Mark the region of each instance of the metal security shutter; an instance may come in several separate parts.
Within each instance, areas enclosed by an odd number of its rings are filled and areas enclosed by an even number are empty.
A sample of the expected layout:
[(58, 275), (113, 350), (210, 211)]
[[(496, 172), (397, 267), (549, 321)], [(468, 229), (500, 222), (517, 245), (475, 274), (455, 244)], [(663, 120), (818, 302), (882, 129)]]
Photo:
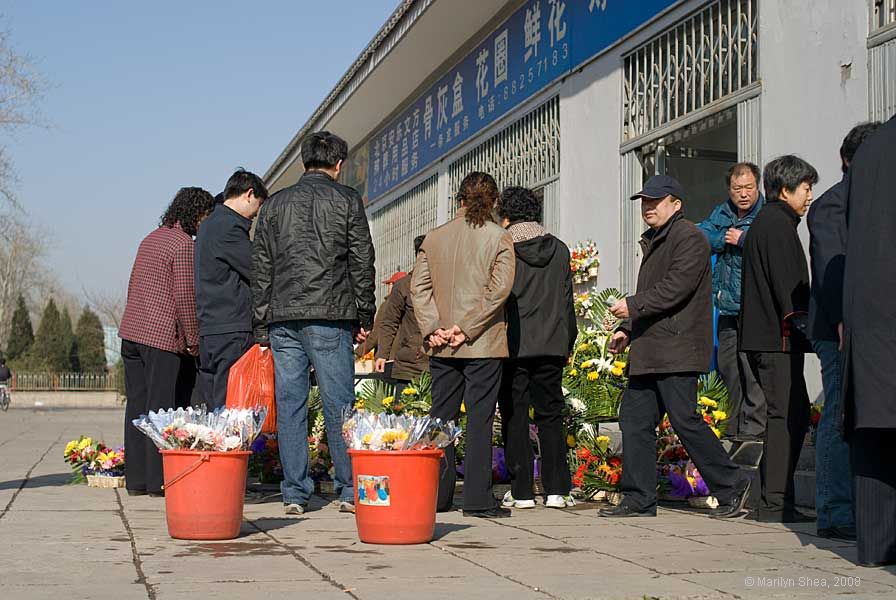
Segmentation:
[[(376, 269), (378, 282), (388, 277), (397, 270), (410, 271), (415, 263), (413, 241), (416, 236), (427, 233), (437, 225), (438, 188), (437, 184), (438, 178), (434, 175), (421, 183), (409, 191), (370, 215), (369, 222), (376, 254)], [(377, 283), (377, 302), (381, 304), (386, 292), (386, 287)]]
[(638, 268), (641, 260), (640, 237), (645, 228), (640, 213), (640, 202), (631, 201), (630, 197), (641, 190), (643, 183), (643, 169), (636, 151), (629, 151), (622, 156), (622, 185), (621, 210), (622, 220), (621, 225), (622, 257), (620, 268), (621, 292), (632, 295), (636, 289)]
[(716, 0), (697, 13), (665, 31), (624, 57), (623, 76), (623, 143), (662, 134), (662, 130), (679, 127), (687, 116), (711, 112), (715, 106), (752, 88), (758, 81), (758, 21), (757, 0)]
[(761, 153), (760, 134), (761, 130), (760, 107), (760, 97), (755, 97), (737, 104), (738, 136), (738, 160), (742, 162), (751, 162), (757, 165), (761, 164)]
[(896, 113), (896, 39), (869, 49), (869, 105), (870, 119), (883, 122), (887, 120)]
[(544, 215), (545, 225), (548, 230), (556, 231), (560, 220), (560, 207), (556, 184), (559, 178), (560, 147), (559, 102), (555, 96), (464, 155), (449, 166), (449, 217), (456, 215), (457, 204), (454, 200), (463, 178), (469, 173), (475, 171), (486, 172), (494, 176), (500, 188), (517, 185), (533, 188), (544, 188)]

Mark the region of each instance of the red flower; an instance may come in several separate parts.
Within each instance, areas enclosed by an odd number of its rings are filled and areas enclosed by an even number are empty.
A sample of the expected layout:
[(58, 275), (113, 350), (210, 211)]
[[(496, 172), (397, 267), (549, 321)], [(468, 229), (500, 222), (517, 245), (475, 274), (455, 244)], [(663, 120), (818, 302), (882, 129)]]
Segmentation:
[(607, 462), (608, 465), (615, 468), (621, 466), (622, 464), (622, 460), (618, 457), (611, 457)]
[(586, 448), (580, 446), (576, 453), (578, 459), (583, 460), (588, 460), (591, 456), (591, 452)]

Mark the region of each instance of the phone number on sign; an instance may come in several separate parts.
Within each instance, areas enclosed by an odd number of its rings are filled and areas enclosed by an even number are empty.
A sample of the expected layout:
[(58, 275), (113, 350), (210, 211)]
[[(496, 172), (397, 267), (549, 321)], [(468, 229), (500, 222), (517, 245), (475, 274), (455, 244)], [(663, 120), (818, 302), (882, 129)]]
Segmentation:
[(751, 588), (856, 588), (861, 586), (861, 581), (859, 577), (846, 577), (842, 576), (824, 577), (812, 577), (808, 576), (794, 577), (747, 576), (744, 580), (744, 586)]

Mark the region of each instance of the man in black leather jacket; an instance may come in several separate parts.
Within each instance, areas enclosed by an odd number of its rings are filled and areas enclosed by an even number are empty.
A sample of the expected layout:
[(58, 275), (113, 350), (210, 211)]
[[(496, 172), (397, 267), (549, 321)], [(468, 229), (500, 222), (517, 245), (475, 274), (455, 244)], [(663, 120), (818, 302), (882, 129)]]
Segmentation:
[(328, 132), (315, 132), (303, 140), (301, 150), (305, 172), (297, 183), (273, 195), (260, 211), (253, 247), (252, 289), (256, 340), (272, 348), (275, 366), (278, 438), (285, 479), (281, 485), (286, 514), (303, 514), (315, 486), (308, 473), (307, 406), (310, 367), (314, 368), (321, 393), (330, 450), (335, 469), (335, 489), (340, 498), (340, 510), (354, 512), (351, 467), (341, 433), (342, 410), (354, 403), (353, 377), (354, 373), (353, 341), (362, 342), (373, 324), (375, 309), (375, 283), (374, 250), (362, 198), (356, 190), (336, 182), (349, 148), (344, 140)]

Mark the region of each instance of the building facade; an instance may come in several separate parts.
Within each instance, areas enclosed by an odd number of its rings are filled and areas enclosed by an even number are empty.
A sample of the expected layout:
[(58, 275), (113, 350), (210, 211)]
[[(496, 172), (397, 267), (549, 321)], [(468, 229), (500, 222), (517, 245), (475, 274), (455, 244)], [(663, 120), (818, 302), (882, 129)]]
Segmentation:
[(526, 185), (544, 197), (544, 226), (569, 244), (589, 238), (597, 242), (602, 262), (598, 285), (633, 290), (640, 258), (637, 241), (643, 230), (638, 205), (626, 200), (651, 174), (670, 173), (684, 184), (686, 216), (697, 222), (726, 197), (724, 173), (732, 163), (746, 159), (761, 165), (780, 154), (798, 153), (820, 170), (820, 191), (840, 180), (839, 146), (848, 129), (861, 121), (886, 119), (896, 113), (896, 0), (516, 0), (405, 0), (267, 172), (267, 183), (275, 190), (295, 182), (302, 170), (297, 143), (309, 132), (326, 128), (348, 139), (352, 151), (343, 177), (366, 197), (380, 277), (413, 267), (413, 238), (448, 220), (456, 211), (455, 195), (461, 179), (472, 170), (490, 171), (501, 185)]

